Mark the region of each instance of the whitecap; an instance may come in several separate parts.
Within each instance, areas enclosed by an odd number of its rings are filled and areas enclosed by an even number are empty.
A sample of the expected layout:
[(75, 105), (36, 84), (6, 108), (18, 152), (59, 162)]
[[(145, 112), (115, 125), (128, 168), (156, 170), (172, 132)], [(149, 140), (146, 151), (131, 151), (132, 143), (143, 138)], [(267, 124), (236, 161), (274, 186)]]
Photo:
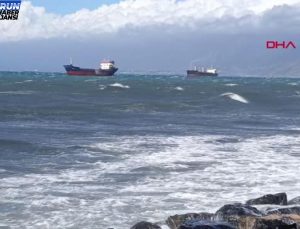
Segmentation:
[(295, 86), (299, 85), (298, 84), (298, 83), (293, 82), (295, 83), (288, 83), (288, 85)]
[(230, 92), (226, 93), (224, 93), (219, 96), (227, 97), (233, 100), (243, 103), (249, 103), (249, 101), (245, 98), (240, 95)]
[(29, 83), (33, 81), (34, 80), (26, 80), (24, 81), (20, 81), (14, 82), (17, 84)]
[(29, 95), (35, 93), (32, 91), (2, 91), (4, 92), (0, 92), (0, 94), (13, 95)]
[(106, 86), (104, 85), (99, 85), (99, 89), (102, 90), (106, 89)]
[(122, 83), (113, 83), (115, 84), (110, 84), (109, 87), (119, 88), (124, 89), (129, 89), (130, 87), (131, 86), (120, 84)]
[(234, 87), (234, 86), (238, 86), (238, 84), (230, 83), (226, 84), (225, 85), (225, 86)]
[(174, 88), (176, 89), (174, 90), (180, 91), (184, 91), (184, 88), (183, 88), (179, 86)]

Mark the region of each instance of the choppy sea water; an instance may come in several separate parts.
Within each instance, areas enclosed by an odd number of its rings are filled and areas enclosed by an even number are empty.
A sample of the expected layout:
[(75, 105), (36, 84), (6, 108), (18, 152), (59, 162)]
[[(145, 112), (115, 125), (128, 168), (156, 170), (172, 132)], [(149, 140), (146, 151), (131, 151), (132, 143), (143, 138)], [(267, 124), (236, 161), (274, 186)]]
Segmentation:
[(287, 192), (289, 197), (299, 196), (300, 180), (299, 172), (300, 150), (300, 78), (256, 78), (228, 77), (193, 79), (186, 79), (182, 76), (119, 75), (111, 78), (92, 78), (68, 77), (63, 74), (45, 73), (15, 73), (1, 72), (0, 77), (0, 225), (12, 228), (108, 228), (122, 229), (128, 228), (138, 221), (144, 220), (162, 223), (170, 215), (182, 213), (206, 211), (213, 212), (226, 203), (241, 201), (267, 193)]

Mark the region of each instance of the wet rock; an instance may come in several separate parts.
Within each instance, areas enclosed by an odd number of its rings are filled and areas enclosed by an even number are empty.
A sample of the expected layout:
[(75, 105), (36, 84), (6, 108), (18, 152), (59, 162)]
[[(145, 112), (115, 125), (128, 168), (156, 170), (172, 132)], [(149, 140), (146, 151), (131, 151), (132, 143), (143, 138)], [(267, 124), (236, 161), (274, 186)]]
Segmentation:
[(253, 226), (253, 229), (257, 228), (266, 229), (272, 228), (281, 229), (289, 229), (289, 228), (293, 229), (297, 229), (297, 223), (299, 219), (297, 216), (291, 216), (293, 215), (287, 216), (269, 215), (269, 216), (258, 218), (256, 218), (256, 220)]
[(289, 201), (288, 200), (288, 205), (300, 205), (300, 196), (298, 197), (297, 197)]
[(224, 222), (219, 222), (205, 221), (193, 220), (189, 220), (191, 221), (187, 221), (177, 229), (234, 229), (236, 228), (229, 224)]
[(155, 224), (154, 224), (147, 222), (143, 221), (141, 222), (140, 222), (131, 227), (130, 229), (161, 229), (161, 227)]
[(273, 214), (277, 214), (292, 215), (290, 214), (299, 215), (300, 217), (300, 206), (296, 206), (294, 207), (277, 208), (270, 208), (266, 210), (266, 214), (268, 215)]
[(256, 208), (249, 205), (241, 204), (242, 203), (238, 203), (234, 204), (231, 204), (225, 205), (216, 212), (215, 217), (215, 221), (223, 221), (228, 222), (232, 225), (237, 228), (240, 228), (240, 225), (244, 223), (241, 221), (247, 217), (253, 217), (251, 218), (263, 216), (262, 215), (262, 213)]
[(231, 216), (261, 216), (262, 214), (258, 209), (252, 206), (246, 204), (236, 203), (234, 204), (229, 204), (225, 205), (216, 212), (215, 217), (216, 220), (222, 220), (226, 219)]
[(214, 215), (215, 214), (207, 213), (189, 213), (187, 214), (170, 216), (166, 221), (167, 225), (172, 229), (178, 229), (180, 225), (184, 224), (186, 221), (195, 220), (201, 221), (202, 220), (208, 221), (213, 219)]
[(259, 217), (251, 216), (246, 216), (236, 217), (236, 216), (229, 219), (230, 220), (231, 220), (235, 227), (239, 229), (284, 229), (293, 228), (297, 229), (297, 225), (299, 227), (300, 224), (298, 224), (300, 219), (299, 216), (285, 215), (271, 215), (267, 216), (257, 216)]
[(262, 205), (266, 204), (281, 205), (287, 205), (287, 197), (286, 193), (279, 193), (277, 194), (271, 194), (265, 195), (261, 197), (255, 199), (251, 199), (246, 202), (246, 204), (251, 205)]

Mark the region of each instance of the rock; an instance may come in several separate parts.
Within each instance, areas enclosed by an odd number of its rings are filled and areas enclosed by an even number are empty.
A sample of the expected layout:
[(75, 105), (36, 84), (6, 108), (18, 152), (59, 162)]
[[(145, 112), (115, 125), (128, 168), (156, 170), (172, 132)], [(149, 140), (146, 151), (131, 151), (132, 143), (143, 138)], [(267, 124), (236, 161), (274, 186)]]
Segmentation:
[(187, 221), (177, 229), (235, 229), (235, 227), (234, 227), (229, 224), (224, 222), (219, 222), (205, 221), (193, 220), (189, 220), (191, 221)]
[(131, 227), (131, 229), (161, 229), (161, 227), (155, 224), (154, 224), (147, 222), (143, 221), (141, 222), (140, 222)]
[(286, 193), (279, 193), (277, 194), (271, 194), (265, 195), (261, 197), (255, 199), (251, 199), (246, 202), (246, 204), (251, 205), (262, 205), (266, 204), (281, 205), (287, 205), (287, 197)]
[(180, 225), (184, 224), (186, 221), (195, 220), (199, 220), (197, 221), (203, 220), (208, 221), (213, 219), (214, 215), (215, 214), (207, 213), (189, 213), (187, 214), (170, 216), (166, 221), (167, 225), (172, 229), (178, 229)]
[(228, 217), (233, 216), (262, 216), (262, 213), (256, 208), (246, 204), (236, 203), (234, 204), (229, 204), (225, 205), (216, 212), (215, 217), (216, 220), (226, 220)]
[(283, 229), (289, 229), (289, 228), (293, 229), (297, 229), (297, 222), (299, 223), (300, 218), (296, 216), (291, 215), (289, 216), (282, 216), (274, 215), (270, 215), (268, 216), (263, 217), (259, 218), (256, 218), (256, 220), (253, 226), (253, 229), (257, 228), (266, 229), (272, 228)]
[(297, 207), (293, 207), (277, 208), (270, 208), (266, 210), (266, 214), (268, 215), (273, 214), (278, 214), (282, 215), (280, 214), (288, 215), (292, 214), (299, 215), (300, 217), (300, 206), (295, 206)]
[(298, 197), (297, 197), (289, 201), (288, 200), (288, 205), (300, 205), (300, 196)]
[(293, 228), (297, 229), (297, 225), (299, 229), (300, 227), (300, 217), (296, 215), (271, 215), (267, 216), (257, 216), (259, 217), (251, 216), (243, 216), (236, 218), (232, 218), (230, 219), (231, 221), (236, 220), (235, 225), (236, 228), (241, 229), (284, 229)]
[(262, 216), (262, 213), (256, 208), (249, 205), (241, 204), (242, 203), (237, 203), (235, 204), (231, 204), (225, 205), (216, 212), (215, 217), (215, 221), (223, 221), (228, 222), (232, 225), (237, 228), (241, 228), (239, 224), (243, 224), (242, 218), (243, 219), (247, 217), (258, 217)]

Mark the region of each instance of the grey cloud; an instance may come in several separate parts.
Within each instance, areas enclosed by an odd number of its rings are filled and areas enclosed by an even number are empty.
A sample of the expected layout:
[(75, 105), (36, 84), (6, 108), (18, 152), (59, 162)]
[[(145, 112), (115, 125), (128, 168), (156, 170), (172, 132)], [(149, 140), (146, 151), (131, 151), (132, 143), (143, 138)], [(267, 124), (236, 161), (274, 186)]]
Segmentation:
[[(82, 66), (96, 67), (101, 58), (114, 58), (122, 71), (133, 71), (137, 72), (162, 71), (184, 74), (193, 61), (197, 60), (200, 65), (207, 66), (212, 65), (218, 67), (224, 75), (300, 75), (300, 56), (299, 49), (279, 50), (267, 50), (264, 43), (268, 40), (292, 40), (300, 45), (300, 35), (295, 28), (300, 26), (299, 18), (300, 6), (294, 7), (284, 5), (272, 8), (261, 15), (248, 14), (238, 19), (233, 17), (227, 16), (221, 19), (201, 20), (197, 21), (193, 27), (178, 25), (170, 25), (162, 24), (142, 27), (129, 25), (112, 34), (90, 36), (89, 38), (65, 38), (41, 39), (8, 43), (2, 48), (5, 55), (0, 57), (0, 70), (31, 70), (38, 69), (42, 71), (63, 71), (62, 65), (68, 61), (71, 55), (74, 59), (75, 63)], [(13, 69), (16, 65), (18, 69)]]

